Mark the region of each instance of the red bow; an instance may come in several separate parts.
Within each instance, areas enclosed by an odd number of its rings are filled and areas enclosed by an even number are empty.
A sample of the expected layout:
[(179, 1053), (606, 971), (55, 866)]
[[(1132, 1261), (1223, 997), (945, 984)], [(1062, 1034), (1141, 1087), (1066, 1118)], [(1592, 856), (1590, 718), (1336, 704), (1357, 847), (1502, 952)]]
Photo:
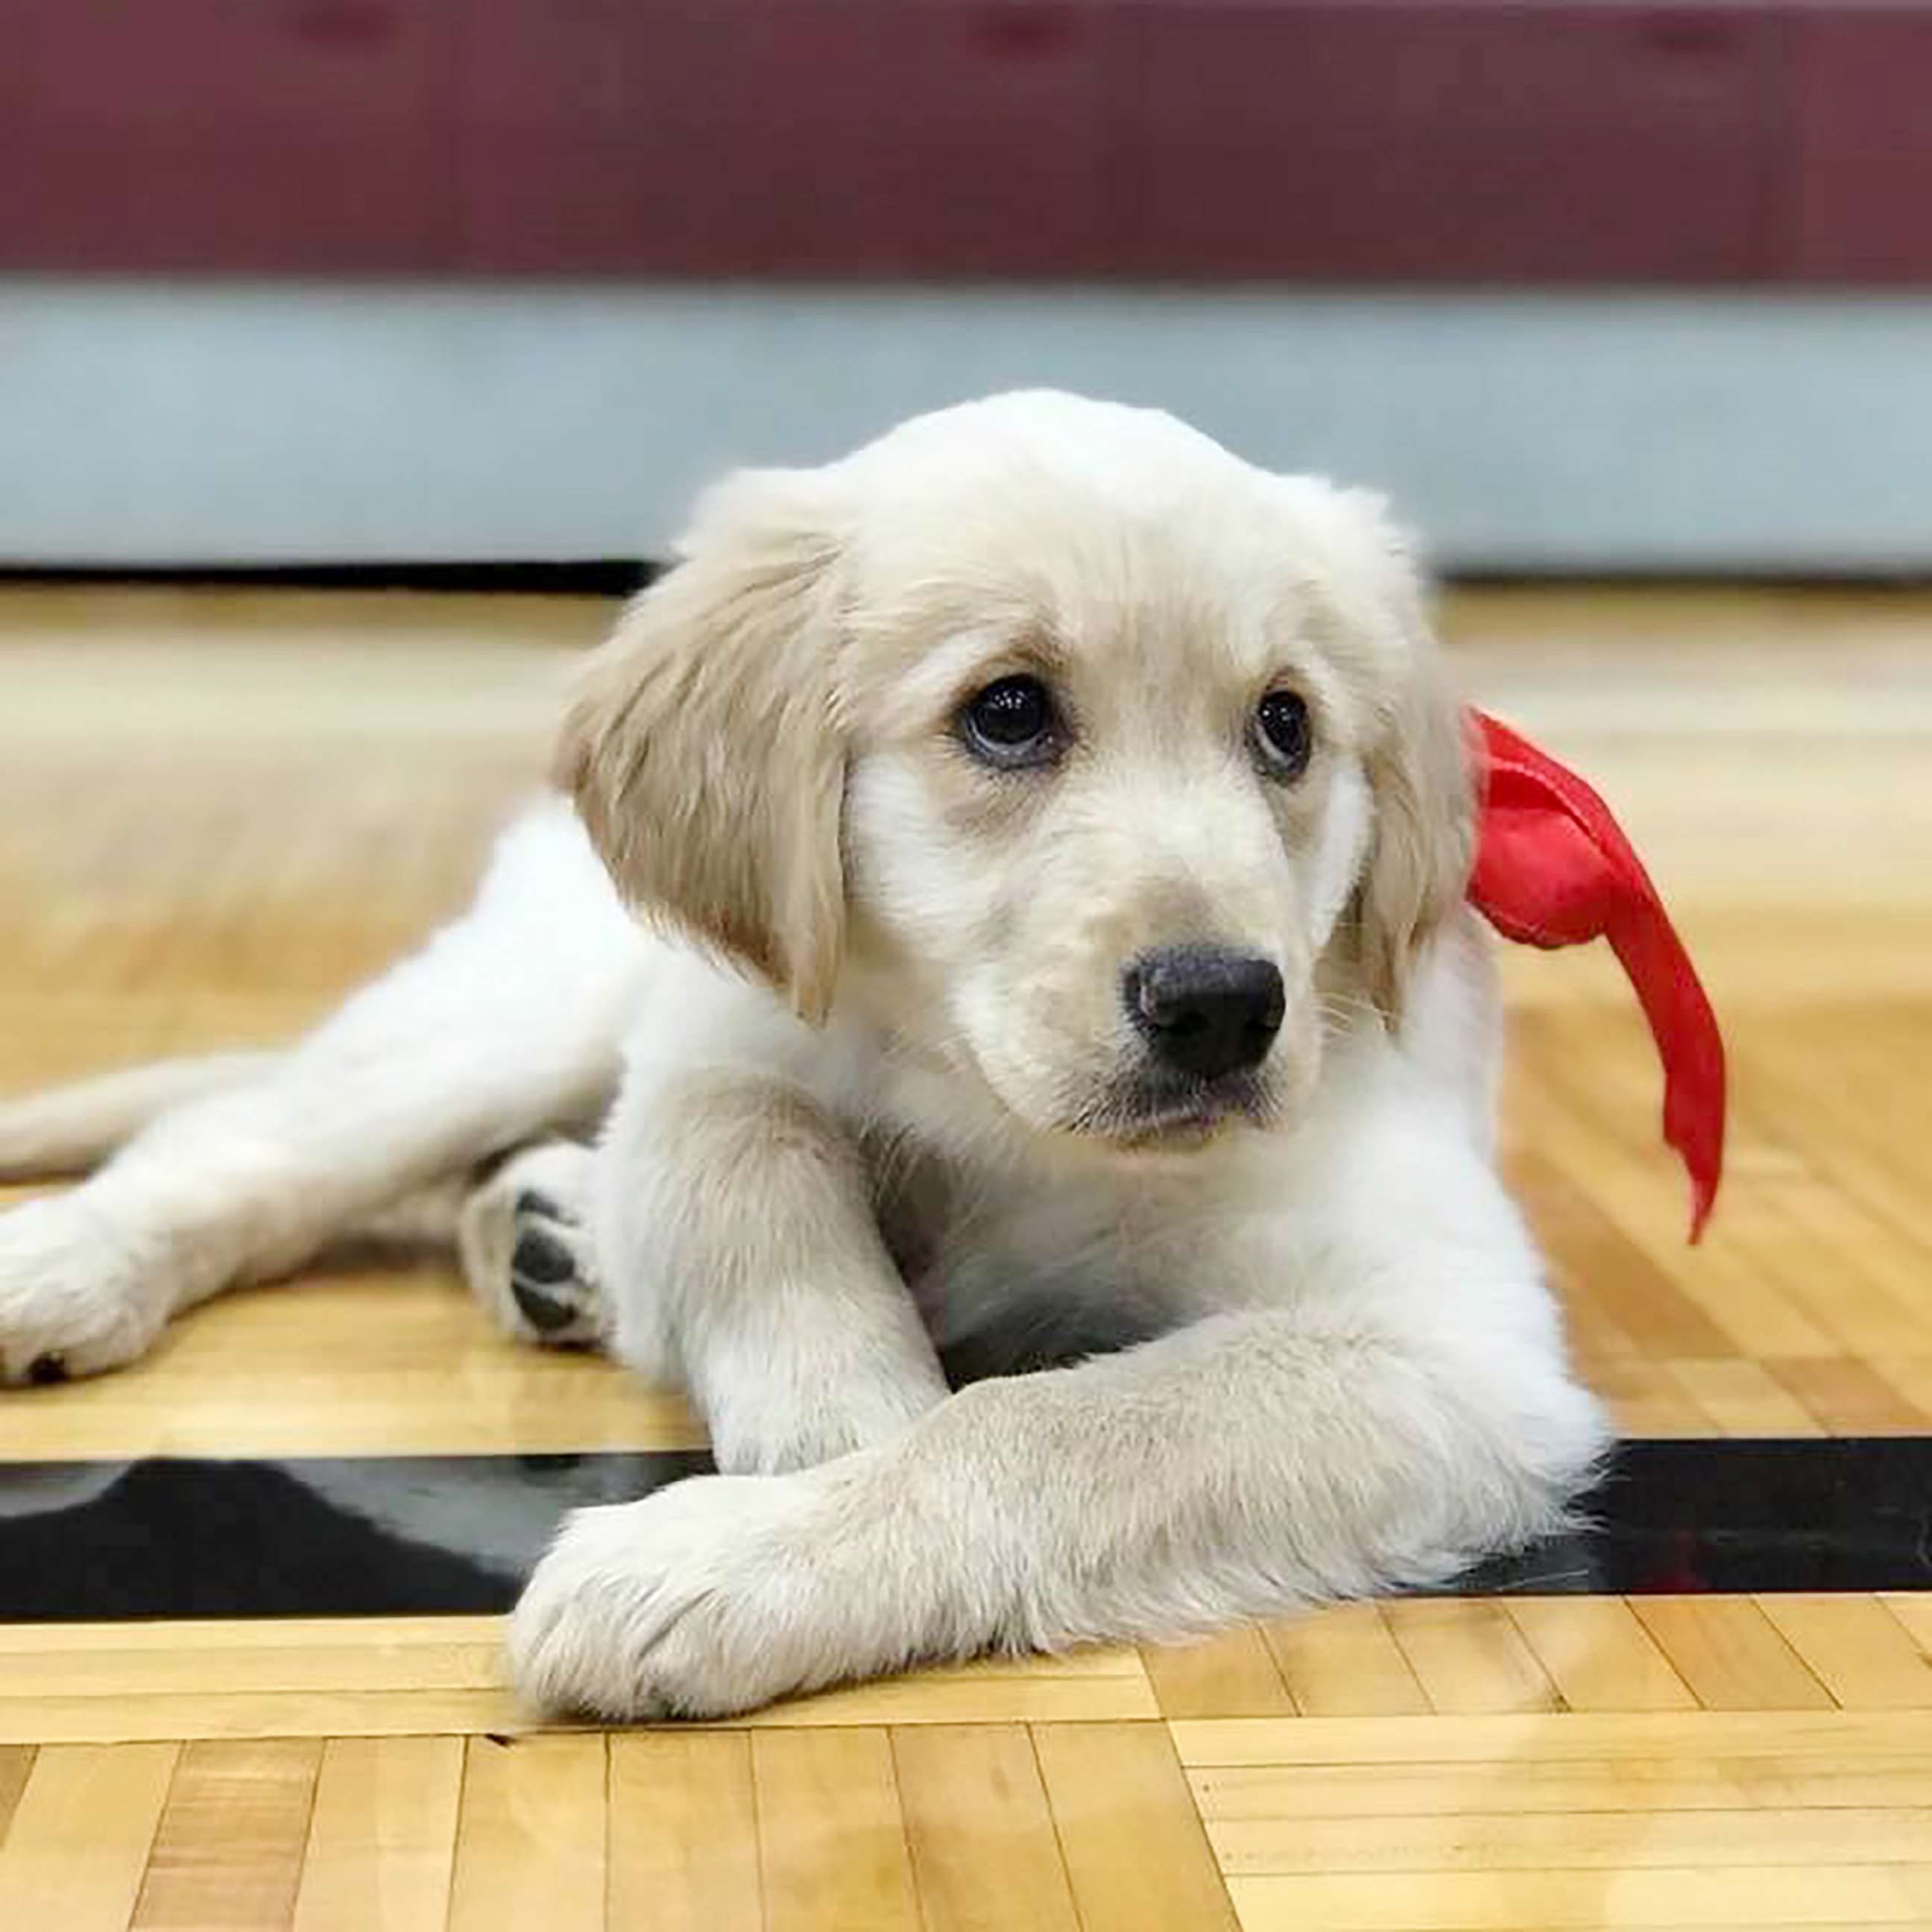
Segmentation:
[(1656, 1043), (1665, 1076), (1664, 1137), (1681, 1154), (1691, 1182), (1694, 1203), (1690, 1239), (1699, 1238), (1712, 1208), (1721, 1172), (1726, 1100), (1724, 1050), (1714, 1014), (1654, 886), (1604, 801), (1582, 779), (1492, 717), (1472, 711), (1483, 757), (1478, 848), (1468, 897), (1499, 933), (1512, 940), (1552, 949), (1606, 937), (1635, 989)]

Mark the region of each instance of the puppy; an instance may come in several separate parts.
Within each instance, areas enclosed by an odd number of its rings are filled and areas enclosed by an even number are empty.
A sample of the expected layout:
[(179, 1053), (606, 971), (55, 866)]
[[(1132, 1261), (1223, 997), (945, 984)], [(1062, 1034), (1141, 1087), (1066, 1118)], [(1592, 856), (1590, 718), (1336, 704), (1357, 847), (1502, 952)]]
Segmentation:
[[(819, 470), (740, 474), (702, 502), (676, 568), (633, 604), (585, 672), (560, 735), (560, 788), (508, 830), (470, 912), (286, 1057), (158, 1075), (0, 1114), (0, 1158), (80, 1150), (161, 1109), (84, 1186), (0, 1217), (0, 1359), (12, 1380), (94, 1372), (138, 1355), (171, 1314), (238, 1281), (282, 1274), (400, 1199), (518, 1148), (465, 1215), (463, 1250), (479, 1293), (518, 1333), (602, 1342), (646, 1376), (682, 1380), (709, 1424), (721, 1473), (572, 1519), (532, 1577), (512, 1630), (515, 1675), (536, 1704), (614, 1719), (720, 1714), (914, 1660), (1193, 1632), (1326, 1599), (1429, 1582), (1557, 1527), (1606, 1440), (1600, 1411), (1573, 1378), (1536, 1252), (1492, 1168), (1489, 1127), (1497, 1027), (1487, 961), (1464, 902), (1473, 808), (1459, 704), (1428, 626), (1416, 571), (1373, 497), (1252, 467), (1166, 415), (1036, 392), (940, 411)], [(554, 1137), (599, 1122), (595, 1149)]]

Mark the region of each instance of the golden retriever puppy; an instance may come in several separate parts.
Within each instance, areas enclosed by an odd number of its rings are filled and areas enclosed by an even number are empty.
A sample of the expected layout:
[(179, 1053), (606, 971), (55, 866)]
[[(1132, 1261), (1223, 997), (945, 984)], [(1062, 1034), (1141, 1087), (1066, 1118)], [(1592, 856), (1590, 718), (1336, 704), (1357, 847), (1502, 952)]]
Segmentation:
[[(11, 1379), (92, 1372), (138, 1354), (172, 1313), (238, 1280), (284, 1271), (402, 1196), (517, 1148), (463, 1216), (467, 1271), (499, 1318), (532, 1340), (597, 1340), (646, 1375), (682, 1380), (709, 1424), (721, 1473), (572, 1519), (532, 1578), (513, 1625), (514, 1670), (537, 1703), (616, 1718), (719, 1713), (920, 1659), (1180, 1634), (1330, 1598), (1429, 1581), (1557, 1526), (1606, 1439), (1599, 1410), (1572, 1378), (1536, 1253), (1492, 1169), (1488, 1122), (1497, 1025), (1486, 956), (1464, 902), (1473, 807), (1462, 723), (1410, 561), (1372, 496), (1256, 469), (1164, 414), (1034, 392), (938, 412), (821, 470), (740, 474), (704, 500), (675, 568), (635, 601), (587, 668), (561, 733), (560, 788), (506, 833), (472, 911), (288, 1055), (206, 1076), (189, 1067), (0, 1112), (0, 1161), (91, 1150), (184, 1091), (80, 1189), (0, 1217), (0, 1357)], [(554, 1137), (598, 1122), (594, 1147)]]

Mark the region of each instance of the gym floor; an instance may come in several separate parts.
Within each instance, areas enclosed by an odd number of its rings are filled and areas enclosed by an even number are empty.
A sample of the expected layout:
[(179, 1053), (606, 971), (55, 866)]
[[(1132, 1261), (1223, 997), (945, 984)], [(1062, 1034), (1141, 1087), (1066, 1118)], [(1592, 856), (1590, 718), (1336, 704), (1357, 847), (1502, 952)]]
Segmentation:
[[(0, 1927), (277, 1928), (692, 1928), (692, 1932), (1508, 1928), (1932, 1924), (1932, 598), (1907, 593), (1585, 589), (1461, 592), (1444, 609), (1472, 695), (1515, 718), (1606, 792), (1670, 900), (1726, 1024), (1735, 1084), (1730, 1174), (1711, 1234), (1689, 1249), (1683, 1179), (1658, 1138), (1654, 1066), (1628, 992), (1603, 951), (1506, 958), (1514, 1038), (1504, 1114), (1508, 1168), (1552, 1254), (1580, 1363), (1636, 1442), (1599, 1539), (1478, 1592), (1339, 1609), (1190, 1648), (977, 1665), (832, 1693), (728, 1727), (619, 1733), (531, 1731), (499, 1682), (497, 1616), (518, 1561), (566, 1499), (674, 1474), (703, 1441), (682, 1404), (592, 1359), (524, 1349), (496, 1336), (439, 1263), (378, 1258), (210, 1304), (122, 1375), (0, 1398)], [(536, 776), (568, 657), (608, 620), (597, 599), (69, 588), (0, 590), (0, 1092), (177, 1051), (282, 1040), (460, 904), (491, 828)]]

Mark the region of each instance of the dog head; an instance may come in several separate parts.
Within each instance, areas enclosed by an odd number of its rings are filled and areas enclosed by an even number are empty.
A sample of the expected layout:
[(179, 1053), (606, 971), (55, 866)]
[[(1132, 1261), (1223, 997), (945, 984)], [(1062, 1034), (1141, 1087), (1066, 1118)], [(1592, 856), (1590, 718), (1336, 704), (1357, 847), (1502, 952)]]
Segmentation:
[(1427, 626), (1417, 573), (1373, 496), (1252, 468), (1167, 416), (1046, 394), (1016, 394), (920, 418), (820, 470), (742, 473), (702, 502), (676, 566), (638, 600), (586, 671), (562, 734), (557, 770), (626, 898), (770, 983), (809, 1020), (848, 1006), (984, 1092), (1025, 1127), (1127, 1149), (1196, 1146), (1233, 1124), (1287, 1118), (1316, 1078), (1324, 1034), (1372, 1014), (1397, 1024), (1416, 953), (1465, 887), (1473, 818), (1460, 710)]

